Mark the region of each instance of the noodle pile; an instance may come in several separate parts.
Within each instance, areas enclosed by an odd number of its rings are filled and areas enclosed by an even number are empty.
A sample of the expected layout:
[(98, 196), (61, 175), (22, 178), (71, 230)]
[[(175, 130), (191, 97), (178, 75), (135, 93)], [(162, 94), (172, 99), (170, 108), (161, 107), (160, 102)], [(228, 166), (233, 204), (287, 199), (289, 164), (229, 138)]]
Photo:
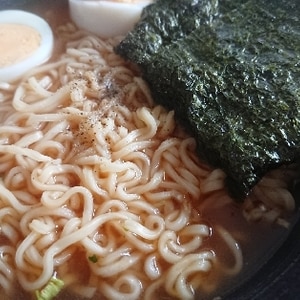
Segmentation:
[(1, 235), (0, 286), (8, 295), (17, 281), (25, 291), (33, 292), (43, 288), (52, 277), (56, 276), (64, 281), (65, 286), (75, 293), (90, 298), (101, 296), (108, 299), (156, 299), (158, 291), (171, 298), (194, 299), (196, 289), (210, 292), (216, 288), (219, 279), (208, 281), (204, 279), (212, 274), (236, 274), (242, 269), (242, 253), (235, 239), (221, 226), (214, 228), (232, 259), (232, 264), (225, 266), (217, 257), (215, 249), (210, 249), (206, 246), (213, 233), (211, 226), (201, 215), (201, 204), (204, 211), (208, 201), (204, 198), (217, 193), (220, 201), (215, 201), (216, 205), (222, 207), (232, 201), (224, 194), (224, 174), (219, 170), (212, 170), (199, 162), (195, 154), (195, 141), (175, 126), (174, 113), (154, 104), (147, 87), (134, 68), (126, 63), (113, 53), (113, 41), (104, 41), (80, 31), (70, 25), (60, 28), (59, 36), (67, 43), (66, 51), (59, 59), (33, 70), (17, 85), (1, 84), (0, 131), (0, 213)]

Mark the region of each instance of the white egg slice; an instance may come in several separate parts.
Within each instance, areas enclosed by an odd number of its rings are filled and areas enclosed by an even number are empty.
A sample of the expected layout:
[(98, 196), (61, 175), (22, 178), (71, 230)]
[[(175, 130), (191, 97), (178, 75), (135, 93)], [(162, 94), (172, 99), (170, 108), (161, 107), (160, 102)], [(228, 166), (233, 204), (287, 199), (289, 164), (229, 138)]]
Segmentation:
[(0, 82), (12, 82), (18, 79), (29, 70), (47, 61), (52, 54), (54, 41), (53, 33), (49, 25), (43, 18), (31, 13), (19, 10), (4, 10), (0, 12), (0, 73)]
[(126, 34), (129, 31), (134, 27), (134, 25), (139, 19), (143, 8), (153, 2), (153, 0), (126, 0), (117, 0), (113, 1), (107, 0), (102, 0), (98, 1), (94, 0), (69, 0), (70, 15), (74, 23), (80, 28), (97, 35), (103, 38), (107, 38)]

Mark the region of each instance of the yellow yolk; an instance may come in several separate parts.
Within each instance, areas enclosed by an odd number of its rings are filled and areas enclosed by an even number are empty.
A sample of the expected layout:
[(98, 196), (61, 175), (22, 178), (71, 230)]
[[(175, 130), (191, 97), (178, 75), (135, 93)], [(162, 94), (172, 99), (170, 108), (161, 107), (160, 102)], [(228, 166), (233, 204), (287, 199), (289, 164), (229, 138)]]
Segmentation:
[(38, 31), (32, 27), (20, 24), (0, 24), (0, 41), (1, 39), (0, 48), (0, 67), (6, 67), (12, 65), (21, 61), (25, 59), (31, 55), (35, 50), (37, 50), (41, 42), (41, 37)]
[(42, 18), (37, 15), (21, 10), (0, 10), (0, 83), (4, 82), (9, 83), (22, 78), (25, 73), (29, 74), (31, 70), (45, 62), (51, 57), (54, 44), (54, 38), (52, 30), (47, 22)]

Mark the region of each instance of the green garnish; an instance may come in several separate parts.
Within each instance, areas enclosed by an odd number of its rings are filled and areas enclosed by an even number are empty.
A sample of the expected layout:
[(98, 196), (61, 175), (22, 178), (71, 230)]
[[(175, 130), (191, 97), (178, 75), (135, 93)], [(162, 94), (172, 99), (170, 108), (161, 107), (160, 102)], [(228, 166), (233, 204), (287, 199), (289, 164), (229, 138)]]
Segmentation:
[(98, 259), (98, 258), (95, 254), (93, 255), (88, 257), (89, 260), (93, 263), (97, 263)]
[(37, 291), (35, 292), (37, 300), (52, 300), (55, 296), (59, 295), (58, 294), (62, 289), (64, 285), (64, 282), (61, 280), (53, 276), (48, 283), (41, 291)]

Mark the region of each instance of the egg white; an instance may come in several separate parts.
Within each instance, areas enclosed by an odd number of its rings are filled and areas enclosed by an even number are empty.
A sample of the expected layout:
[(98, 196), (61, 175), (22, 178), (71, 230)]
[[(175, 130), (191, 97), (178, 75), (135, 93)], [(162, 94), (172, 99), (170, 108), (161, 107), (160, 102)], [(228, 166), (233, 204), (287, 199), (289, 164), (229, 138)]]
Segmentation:
[(107, 38), (126, 34), (129, 31), (134, 27), (134, 25), (139, 19), (143, 8), (153, 2), (153, 0), (138, 0), (125, 2), (120, 1), (98, 0), (99, 1), (91, 0), (69, 0), (70, 15), (73, 22), (80, 28), (86, 30), (103, 38)]
[(41, 42), (39, 46), (29, 57), (14, 64), (0, 68), (0, 82), (11, 82), (17, 80), (29, 70), (36, 66), (41, 64), (48, 60), (51, 55), (53, 50), (54, 40), (53, 33), (48, 23), (42, 18), (34, 14), (27, 12), (19, 10), (4, 10), (0, 12), (0, 23), (4, 23), (26, 25), (31, 27), (38, 31), (41, 37)]

